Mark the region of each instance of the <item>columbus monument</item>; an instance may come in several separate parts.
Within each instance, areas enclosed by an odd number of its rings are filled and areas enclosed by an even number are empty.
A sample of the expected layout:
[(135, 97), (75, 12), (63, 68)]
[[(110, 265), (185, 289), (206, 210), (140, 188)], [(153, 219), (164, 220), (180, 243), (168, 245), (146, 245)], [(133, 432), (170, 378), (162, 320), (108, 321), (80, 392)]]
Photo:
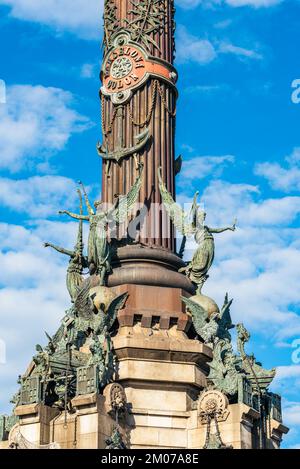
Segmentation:
[[(176, 203), (175, 179), (184, 163), (175, 153), (176, 90), (177, 72), (173, 65), (175, 54), (174, 0), (105, 0), (103, 55), (100, 95), (102, 130), (97, 149), (102, 166), (102, 200), (92, 203), (82, 181), (78, 185), (78, 210), (74, 212), (59, 206), (61, 216), (78, 220), (78, 233), (74, 233), (74, 248), (54, 246), (49, 239), (44, 246), (64, 254), (68, 262), (66, 280), (71, 303), (56, 331), (47, 331), (44, 346), (38, 345), (25, 373), (19, 377), (19, 391), (12, 398), (14, 406), (13, 416), (0, 416), (0, 448), (132, 449), (147, 448), (202, 449), (279, 448), (283, 434), (289, 430), (282, 423), (280, 397), (268, 390), (277, 370), (264, 369), (254, 356), (244, 351), (250, 335), (242, 324), (233, 325), (230, 312), (232, 300), (224, 291), (224, 304), (219, 306), (202, 292), (215, 256), (214, 237), (227, 230), (236, 231), (236, 220), (226, 227), (208, 227), (196, 193), (189, 212)], [(195, 239), (195, 252), (191, 259), (185, 257), (185, 243), (190, 237)], [(88, 246), (83, 245), (83, 224), (89, 228)], [(237, 344), (233, 344), (231, 332), (235, 327)], [(176, 232), (183, 237), (176, 246)]]

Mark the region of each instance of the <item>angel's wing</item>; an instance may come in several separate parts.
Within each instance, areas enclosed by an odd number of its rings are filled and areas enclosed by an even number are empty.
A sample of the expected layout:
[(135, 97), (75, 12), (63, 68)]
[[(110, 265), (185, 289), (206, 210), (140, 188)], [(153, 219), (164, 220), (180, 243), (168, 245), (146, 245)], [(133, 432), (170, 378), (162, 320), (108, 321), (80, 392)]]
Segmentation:
[(228, 293), (226, 293), (224, 304), (221, 311), (220, 318), (220, 326), (226, 330), (230, 330), (230, 329), (234, 328), (230, 312), (230, 308), (232, 304), (233, 300), (232, 298), (229, 302)]
[(53, 344), (58, 344), (60, 342), (64, 335), (64, 326), (62, 323), (59, 328), (52, 338), (51, 341), (52, 339)]
[(195, 302), (191, 299), (189, 298), (181, 297), (182, 301), (186, 304), (187, 310), (191, 313), (193, 320), (194, 327), (198, 335), (199, 334), (202, 338), (202, 331), (205, 325), (207, 325), (208, 314), (202, 307), (202, 306)]
[(143, 164), (140, 164), (139, 169), (139, 174), (134, 184), (128, 194), (123, 196), (119, 196), (116, 206), (107, 213), (107, 218), (109, 222), (112, 218), (118, 224), (122, 224), (127, 220), (130, 213), (136, 202), (137, 202), (142, 183), (143, 179), (143, 168), (144, 168)]
[(52, 338), (45, 330), (45, 334), (47, 338), (49, 343), (52, 342)]
[(181, 171), (183, 163), (183, 158), (181, 154), (175, 161), (175, 175), (178, 175)]
[(159, 186), (162, 199), (166, 210), (174, 224), (176, 228), (181, 234), (185, 236), (189, 236), (195, 233), (195, 230), (192, 224), (188, 223), (187, 218), (188, 216), (180, 206), (180, 205), (175, 202), (172, 196), (168, 191), (162, 179), (161, 168), (158, 169)]
[(107, 313), (105, 317), (108, 332), (111, 329), (117, 317), (119, 310), (122, 309), (128, 297), (128, 293), (127, 292), (120, 295), (113, 300), (109, 305)]
[(74, 304), (75, 308), (75, 309), (79, 317), (84, 319), (88, 319), (90, 318), (93, 311), (92, 311), (90, 295), (89, 296), (91, 282), (89, 277), (89, 279), (84, 282), (83, 285), (80, 289)]

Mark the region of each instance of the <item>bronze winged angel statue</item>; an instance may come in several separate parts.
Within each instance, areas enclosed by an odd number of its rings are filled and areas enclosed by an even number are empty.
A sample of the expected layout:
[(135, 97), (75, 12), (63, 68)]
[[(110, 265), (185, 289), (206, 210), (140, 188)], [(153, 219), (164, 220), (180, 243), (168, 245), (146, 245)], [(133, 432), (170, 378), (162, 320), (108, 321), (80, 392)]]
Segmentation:
[(76, 326), (78, 330), (86, 331), (90, 329), (98, 336), (104, 336), (106, 331), (110, 331), (117, 317), (119, 310), (122, 309), (128, 296), (128, 293), (124, 293), (114, 298), (108, 306), (106, 311), (104, 311), (104, 305), (100, 305), (100, 308), (96, 308), (94, 302), (94, 298), (90, 291), (91, 282), (90, 278), (85, 280), (83, 287), (79, 293), (74, 305), (76, 313)]
[(80, 220), (89, 221), (90, 225), (88, 244), (88, 259), (89, 269), (91, 274), (99, 274), (100, 278), (100, 285), (104, 286), (106, 275), (111, 272), (111, 248), (107, 236), (107, 228), (109, 223), (114, 222), (118, 225), (124, 223), (127, 219), (138, 198), (139, 193), (142, 183), (143, 165), (140, 163), (138, 177), (128, 194), (123, 196), (119, 196), (116, 202), (112, 208), (105, 210), (103, 202), (97, 200), (94, 205), (95, 210), (92, 208), (86, 192), (82, 184), (87, 211), (89, 215), (80, 215), (67, 211), (60, 211), (59, 214), (65, 214), (75, 219)]
[[(69, 265), (67, 271), (67, 275), (66, 280), (67, 288), (71, 298), (72, 303), (74, 303), (78, 294), (78, 290), (81, 286), (83, 282), (83, 272), (85, 268), (88, 268), (88, 259), (83, 253), (84, 246), (83, 241), (83, 222), (84, 221), (80, 220), (78, 231), (77, 242), (73, 250), (71, 251), (59, 246), (57, 246), (51, 243), (44, 243), (45, 248), (49, 247), (53, 249), (62, 254), (66, 255), (70, 257)], [(80, 203), (80, 216), (83, 216), (82, 195), (79, 189), (78, 192)]]
[(234, 328), (231, 317), (230, 310), (233, 300), (229, 300), (228, 294), (226, 294), (223, 306), (220, 312), (214, 313), (213, 315), (209, 316), (208, 312), (198, 303), (191, 298), (181, 297), (182, 301), (186, 304), (187, 311), (192, 315), (193, 323), (196, 333), (204, 340), (205, 343), (212, 344), (218, 339), (223, 339), (231, 342), (231, 337), (229, 330)]
[(158, 172), (160, 190), (163, 202), (166, 210), (178, 231), (183, 235), (184, 239), (193, 235), (198, 247), (192, 258), (191, 262), (187, 263), (186, 267), (181, 268), (180, 271), (185, 273), (190, 280), (197, 286), (197, 294), (201, 294), (202, 287), (208, 278), (208, 273), (213, 263), (215, 252), (215, 247), (213, 234), (222, 233), (226, 231), (235, 231), (237, 221), (235, 220), (232, 226), (221, 228), (213, 228), (209, 227), (205, 224), (206, 214), (197, 203), (198, 191), (195, 195), (190, 216), (175, 202), (172, 196), (168, 191), (163, 181), (161, 173), (161, 167)]

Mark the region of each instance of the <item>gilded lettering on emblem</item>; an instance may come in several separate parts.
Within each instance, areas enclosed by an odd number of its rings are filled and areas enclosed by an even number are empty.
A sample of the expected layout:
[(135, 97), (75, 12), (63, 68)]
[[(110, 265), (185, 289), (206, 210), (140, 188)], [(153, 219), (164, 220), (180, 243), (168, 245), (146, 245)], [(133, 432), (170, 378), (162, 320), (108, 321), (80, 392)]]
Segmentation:
[(111, 52), (106, 61), (103, 75), (105, 88), (110, 92), (114, 92), (117, 90), (124, 90), (138, 84), (144, 78), (146, 71), (146, 59), (140, 51), (134, 47), (130, 46), (125, 46), (117, 48)]

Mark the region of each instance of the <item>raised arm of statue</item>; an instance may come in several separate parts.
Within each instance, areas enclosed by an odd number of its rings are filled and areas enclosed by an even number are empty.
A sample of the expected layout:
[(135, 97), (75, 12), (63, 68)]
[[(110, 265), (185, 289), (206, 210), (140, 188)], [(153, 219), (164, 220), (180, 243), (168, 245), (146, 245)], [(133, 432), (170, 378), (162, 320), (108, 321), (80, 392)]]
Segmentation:
[(222, 232), (231, 231), (235, 231), (236, 229), (237, 220), (234, 220), (234, 222), (232, 226), (230, 226), (222, 228), (210, 228), (208, 227), (209, 232), (213, 234), (224, 233)]
[(208, 227), (209, 232), (213, 234), (224, 233), (222, 232), (231, 231), (235, 231), (235, 227), (234, 229), (231, 225), (231, 227), (219, 228), (220, 229), (216, 228), (210, 228)]
[(74, 251), (67, 250), (61, 247), (54, 245), (50, 243), (46, 243), (45, 242), (44, 247), (50, 247), (58, 252), (62, 254), (67, 255), (72, 258), (73, 258), (75, 254)]
[(65, 214), (69, 216), (74, 219), (79, 220), (89, 221), (91, 217), (82, 215), (75, 214), (69, 211), (60, 211), (58, 212), (60, 215)]
[(85, 202), (89, 215), (91, 216), (95, 215), (95, 212), (92, 207), (87, 194), (84, 184), (80, 181), (78, 182), (81, 187), (84, 195)]

